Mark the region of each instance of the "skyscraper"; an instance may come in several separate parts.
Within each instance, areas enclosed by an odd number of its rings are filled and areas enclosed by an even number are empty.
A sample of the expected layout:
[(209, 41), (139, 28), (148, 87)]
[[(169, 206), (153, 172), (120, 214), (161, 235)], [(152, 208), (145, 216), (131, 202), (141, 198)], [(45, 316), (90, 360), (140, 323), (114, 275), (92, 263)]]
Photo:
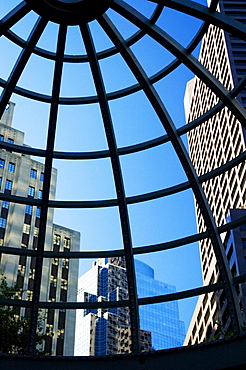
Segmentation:
[[(77, 310), (76, 325), (75, 348), (75, 355), (97, 355), (121, 353), (126, 353), (130, 352), (131, 345), (129, 308), (112, 308), (114, 309), (86, 310)], [(184, 324), (179, 318), (178, 302), (168, 302), (159, 304), (139, 306), (140, 321), (141, 347), (142, 351), (156, 350), (181, 346), (184, 339)], [(111, 258), (107, 259), (100, 259), (94, 262), (92, 268), (79, 278), (78, 289), (78, 301), (84, 302), (89, 301), (100, 301), (107, 300), (116, 301), (128, 298), (128, 290), (125, 263), (123, 258)], [(148, 265), (139, 260), (135, 260), (137, 287), (139, 298), (171, 293), (175, 292), (175, 287), (157, 280), (154, 277), (154, 270)]]
[[(211, 119), (189, 132), (188, 139), (191, 158), (198, 175), (202, 175), (220, 166), (236, 157), (245, 150), (245, 132), (240, 123), (228, 108), (224, 108)], [(232, 90), (246, 72), (246, 43), (234, 36), (228, 34), (214, 26), (210, 26), (202, 41), (199, 60), (228, 90)], [(221, 175), (203, 183), (203, 187), (218, 227), (225, 223), (230, 209), (246, 208), (246, 163), (242, 163)], [(221, 320), (221, 308), (219, 304), (219, 294), (213, 292), (200, 297), (197, 304), (184, 344), (192, 344), (202, 341), (210, 335), (216, 327), (216, 321)], [(196, 77), (187, 84), (185, 99), (185, 107), (187, 122), (191, 122), (202, 115), (217, 104), (219, 100), (204, 83)], [(206, 239), (201, 241), (200, 246), (201, 261), (204, 285), (218, 281), (219, 273), (211, 242)], [(246, 22), (246, 0), (232, 1), (219, 0), (219, 10), (239, 21)], [(205, 231), (204, 221), (197, 205), (197, 216), (198, 232)], [(246, 90), (242, 91), (236, 98), (246, 107)], [(226, 313), (222, 323), (226, 330), (230, 331), (230, 319)], [(228, 235), (222, 235), (222, 240), (229, 260), (227, 240)], [(245, 253), (242, 249), (240, 258), (244, 258)]]
[[(34, 160), (27, 155), (17, 153), (1, 148), (0, 153), (0, 181), (1, 187), (0, 191), (1, 205), (0, 223), (1, 271), (6, 277), (10, 285), (17, 282), (19, 287), (22, 292), (19, 297), (28, 300), (32, 299), (35, 270), (35, 256), (29, 256), (4, 253), (4, 247), (18, 248), (33, 250), (37, 248), (40, 218), (40, 207), (36, 206), (6, 202), (3, 195), (7, 194), (36, 199), (42, 199), (44, 164)], [(41, 288), (41, 301), (59, 301), (63, 302), (76, 300), (78, 269), (78, 261), (65, 258), (44, 258)], [(45, 352), (60, 355), (73, 355), (75, 321), (75, 311), (53, 310), (46, 311), (45, 329), (49, 336), (44, 345)], [(65, 252), (71, 250), (79, 250), (80, 234), (73, 230), (53, 224), (54, 211), (49, 207), (46, 234), (45, 251)], [(11, 127), (14, 110), (14, 103), (9, 103), (0, 122), (0, 141), (24, 146), (24, 133)], [(54, 199), (55, 195), (57, 171), (53, 167), (50, 194), (50, 199)], [(20, 315), (28, 315), (30, 310), (21, 308)]]
[[(151, 332), (152, 340), (152, 346), (154, 350), (179, 347), (183, 344), (184, 334), (185, 333), (184, 322), (179, 319), (179, 310), (177, 301), (174, 301), (165, 303), (150, 305), (139, 305), (140, 324), (140, 328)], [(139, 298), (157, 296), (163, 294), (168, 294), (176, 292), (175, 286), (166, 283), (155, 279), (153, 268), (139, 260), (135, 259), (136, 275), (138, 296)]]

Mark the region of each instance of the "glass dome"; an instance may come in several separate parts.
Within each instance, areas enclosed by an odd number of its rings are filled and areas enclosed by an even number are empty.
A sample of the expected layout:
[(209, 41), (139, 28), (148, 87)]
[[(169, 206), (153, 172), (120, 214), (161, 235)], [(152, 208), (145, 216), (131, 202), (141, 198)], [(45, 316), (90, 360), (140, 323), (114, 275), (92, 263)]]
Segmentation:
[[(11, 104), (15, 103), (14, 127), (20, 132), (25, 132), (28, 145), (1, 139), (1, 149), (24, 158), (29, 156), (43, 164), (41, 194), (33, 196), (14, 192), (0, 192), (1, 202), (34, 207), (40, 210), (38, 232), (36, 248), (16, 248), (4, 241), (0, 248), (1, 254), (35, 258), (32, 297), (13, 300), (2, 299), (3, 304), (30, 309), (30, 336), (28, 354), (35, 355), (39, 310), (111, 309), (129, 307), (131, 339), (131, 352), (139, 354), (141, 345), (139, 315), (139, 307), (166, 302), (179, 302), (186, 314), (181, 314), (181, 320), (190, 321), (196, 298), (191, 298), (223, 290), (226, 296), (232, 329), (235, 336), (242, 333), (242, 322), (236, 286), (246, 281), (243, 271), (235, 277), (228, 260), (225, 242), (230, 231), (245, 224), (246, 216), (242, 213), (234, 219), (225, 214), (219, 218), (209, 196), (218, 197), (216, 183), (234, 168), (238, 177), (244, 172), (245, 142), (241, 149), (210, 167), (199, 168), (199, 159), (193, 155), (201, 144), (192, 133), (197, 131), (201, 138), (208, 125), (213, 125), (213, 117), (223, 117), (225, 111), (241, 124), (243, 135), (246, 122), (245, 105), (245, 78), (243, 74), (231, 84), (218, 75), (219, 71), (198, 55), (209, 26), (225, 31), (227, 36), (245, 40), (246, 29), (242, 21), (246, 14), (237, 18), (227, 2), (211, 1), (208, 8), (203, 1), (167, 0), (140, 1), (128, 0), (11, 0), (7, 2), (1, 1), (1, 85), (0, 115), (3, 119)], [(80, 261), (80, 272), (84, 273), (93, 259), (124, 257), (129, 298), (120, 300), (78, 302), (41, 296), (43, 275), (50, 273), (45, 268), (44, 261), (65, 260)], [(81, 247), (65, 251), (45, 250), (45, 244), (50, 232), (49, 220), (53, 216), (56, 223), (81, 232)], [(138, 265), (151, 274), (153, 266), (158, 278), (176, 286), (178, 291), (164, 291), (162, 284), (158, 295), (140, 297), (136, 279)], [(201, 255), (203, 265), (200, 269), (198, 241), (211, 244), (217, 263), (214, 269), (220, 278), (207, 284), (205, 275), (209, 257)], [(197, 103), (186, 85), (194, 76), (205, 108), (192, 116), (188, 110)], [(233, 201), (224, 208), (245, 208), (245, 196), (234, 202), (233, 191), (235, 184), (234, 179), (227, 195)], [(246, 42), (238, 42), (237, 66), (245, 63), (245, 54), (241, 54)], [(183, 104), (184, 95), (190, 99), (185, 119)], [(209, 162), (213, 162), (212, 148), (205, 150)], [(195, 218), (202, 222), (197, 233)], [(134, 256), (143, 262), (137, 262), (135, 271)], [(219, 5), (223, 8), (223, 12), (215, 11)], [(210, 98), (213, 103), (205, 105)], [(225, 194), (226, 188), (219, 191)]]

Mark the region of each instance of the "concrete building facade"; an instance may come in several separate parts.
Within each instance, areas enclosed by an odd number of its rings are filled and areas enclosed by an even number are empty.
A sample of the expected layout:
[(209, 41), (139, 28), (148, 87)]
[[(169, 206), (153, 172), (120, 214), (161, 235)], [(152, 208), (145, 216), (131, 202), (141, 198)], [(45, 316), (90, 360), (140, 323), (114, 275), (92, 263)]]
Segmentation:
[[(232, 274), (233, 277), (240, 275), (246, 274), (246, 226), (245, 224), (227, 232), (225, 237), (224, 242), (225, 251)], [(224, 291), (220, 291), (217, 296), (218, 310), (218, 322), (222, 323), (225, 328), (229, 327), (230, 319), (228, 313), (228, 307), (227, 302)], [(241, 284), (236, 286), (239, 303), (240, 310), (244, 315), (244, 327), (246, 322), (245, 318), (246, 310), (246, 288), (245, 284)], [(227, 218), (228, 222), (236, 220), (241, 217), (246, 215), (246, 209), (230, 209)]]
[[(212, 118), (189, 132), (188, 139), (190, 155), (196, 171), (200, 175), (209, 172), (240, 155), (245, 149), (245, 132), (240, 123), (228, 108), (224, 108)], [(234, 36), (228, 34), (214, 26), (210, 26), (202, 41), (199, 60), (228, 90), (232, 90), (246, 72), (246, 43)], [(231, 209), (242, 209), (246, 207), (246, 165), (244, 161), (241, 164), (213, 179), (202, 184), (216, 222), (218, 226), (224, 224)], [(206, 340), (216, 329), (216, 322), (221, 319), (221, 310), (218, 302), (219, 298), (217, 293), (210, 293), (199, 297), (185, 340), (185, 344), (193, 344)], [(185, 108), (187, 123), (192, 121), (204, 114), (220, 101), (204, 83), (196, 77), (187, 84), (185, 99)], [(203, 279), (205, 285), (218, 281), (219, 273), (211, 242), (206, 239), (200, 242), (200, 251)], [(232, 1), (219, 0), (218, 10), (240, 21), (246, 22), (246, 0)], [(204, 222), (198, 206), (196, 205), (198, 231), (201, 232), (205, 230)], [(237, 98), (246, 108), (246, 91), (242, 90)], [(226, 331), (230, 331), (230, 319), (225, 314), (222, 323)], [(227, 251), (226, 235), (222, 235), (222, 241)]]
[[(21, 154), (0, 148), (0, 191), (3, 195), (8, 194), (24, 197), (41, 199), (44, 175), (44, 164), (34, 160), (29, 155)], [(12, 248), (37, 249), (40, 218), (40, 207), (22, 204), (11, 203), (2, 199), (1, 203), (0, 226), (0, 245)], [(40, 300), (47, 301), (75, 301), (77, 292), (78, 261), (58, 258), (49, 259), (44, 258)], [(44, 349), (47, 353), (59, 355), (72, 355), (74, 346), (75, 310), (66, 312), (62, 310), (48, 310), (45, 314), (45, 323), (46, 331), (51, 334), (44, 344)], [(35, 272), (35, 258), (1, 253), (1, 271), (11, 285), (17, 282), (19, 287), (22, 292), (19, 298), (26, 300), (32, 299)], [(46, 232), (45, 251), (60, 251), (79, 250), (80, 240), (80, 234), (75, 231), (53, 223), (54, 210), (49, 208)], [(14, 110), (14, 104), (10, 102), (0, 122), (0, 140), (22, 146), (24, 145), (24, 133), (11, 127)], [(57, 170), (53, 168), (52, 173), (50, 193), (50, 200), (55, 198)], [(21, 309), (20, 315), (29, 315), (29, 309)]]

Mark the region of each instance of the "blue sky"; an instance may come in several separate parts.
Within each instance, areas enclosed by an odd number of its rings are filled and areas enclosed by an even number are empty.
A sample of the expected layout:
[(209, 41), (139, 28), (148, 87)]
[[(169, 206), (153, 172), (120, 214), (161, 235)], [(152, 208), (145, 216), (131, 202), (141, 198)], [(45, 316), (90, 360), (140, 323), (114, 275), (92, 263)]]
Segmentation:
[[(196, 230), (193, 196), (190, 190), (175, 195), (144, 203), (135, 204), (128, 207), (132, 233), (133, 246), (141, 246), (163, 242), (193, 234)], [(161, 146), (138, 153), (122, 156), (120, 160), (125, 184), (126, 195), (130, 196), (162, 189), (187, 180), (170, 142)], [(58, 170), (56, 200), (91, 200), (115, 198), (115, 191), (110, 160), (106, 158), (97, 160), (71, 161), (55, 160), (54, 165)], [(94, 151), (107, 149), (107, 144), (98, 104), (78, 106), (60, 106), (58, 119), (55, 149), (69, 151)], [(99, 250), (122, 249), (122, 242), (118, 209), (113, 207), (104, 209), (78, 210), (56, 210), (54, 222), (81, 232), (81, 250)], [(109, 102), (118, 148), (131, 145), (158, 137), (166, 133), (142, 91), (123, 98)], [(198, 247), (194, 244), (167, 251), (137, 257), (155, 268), (155, 278), (176, 286), (178, 291), (202, 285)], [(33, 101), (14, 94), (11, 99), (16, 105), (13, 127), (25, 132), (25, 143), (38, 148), (45, 148), (49, 110), (48, 104)], [(155, 85), (177, 128), (185, 124), (183, 101), (186, 82), (194, 76), (186, 67), (181, 66), (171, 74)], [(51, 93), (54, 63), (33, 54), (20, 79), (18, 85), (24, 88), (47, 94)], [(61, 96), (90, 96), (96, 94), (88, 63), (72, 64), (64, 64)], [(191, 17), (169, 9), (165, 8), (157, 24), (184, 46), (188, 45), (201, 23)], [(131, 48), (149, 76), (155, 74), (173, 59), (172, 55), (147, 36), (145, 36)], [(121, 57), (118, 54), (100, 62), (107, 93), (135, 84), (136, 80)], [(2, 36), (0, 42), (0, 78), (7, 79), (21, 49)], [(85, 50), (78, 26), (69, 27), (65, 53), (76, 54), (84, 54)], [(55, 52), (58, 26), (50, 21), (39, 41), (38, 46)], [(95, 20), (90, 25), (97, 52), (113, 45)], [(37, 18), (34, 13), (30, 13), (11, 29), (26, 40)], [(107, 13), (124, 37), (128, 38), (137, 28), (111, 10)], [(187, 328), (196, 299), (179, 301), (181, 319), (184, 320)], [(155, 7), (154, 3), (145, 0), (126, 1), (149, 17)], [(18, 4), (19, 0), (0, 0), (0, 15), (1, 19), (13, 6)], [(91, 261), (81, 261), (81, 272), (85, 272), (91, 266)], [(198, 48), (193, 55), (198, 56)]]

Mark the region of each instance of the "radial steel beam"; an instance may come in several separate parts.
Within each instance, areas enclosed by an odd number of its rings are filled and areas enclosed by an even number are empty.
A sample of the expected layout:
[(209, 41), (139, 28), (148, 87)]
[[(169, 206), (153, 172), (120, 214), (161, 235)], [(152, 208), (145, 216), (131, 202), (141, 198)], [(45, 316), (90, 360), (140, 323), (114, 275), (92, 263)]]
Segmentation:
[[(181, 64), (181, 60), (179, 58), (171, 62), (168, 66), (167, 66), (150, 78), (152, 83), (157, 82), (166, 75), (171, 72)], [(17, 87), (16, 86), (15, 92), (23, 96), (29, 97), (33, 99), (46, 102), (50, 102), (51, 97), (42, 94), (34, 93), (30, 91)], [(68, 98), (60, 98), (60, 104), (87, 104), (92, 103), (97, 101), (97, 99), (94, 95), (94, 97)], [(125, 96), (140, 90), (140, 86), (137, 84), (121, 90), (108, 94), (107, 95), (108, 99), (114, 99)], [(186, 49), (188, 53), (191, 53), (200, 41), (207, 28), (208, 24), (207, 23), (201, 27), (201, 28), (190, 44)], [(245, 38), (245, 27), (239, 22), (234, 21), (237, 22), (231, 26), (236, 34), (243, 33), (243, 37)], [(25, 41), (20, 39), (19, 37), (13, 34), (13, 32), (8, 31), (7, 35), (11, 40), (15, 42), (19, 45), (23, 47)], [(87, 56), (67, 56), (67, 61), (72, 62), (82, 62), (87, 61)], [(209, 14), (213, 14), (217, 4), (219, 0), (214, 0), (216, 1), (211, 1), (210, 8), (204, 7)], [(107, 56), (111, 55), (110, 48), (97, 54), (99, 58), (103, 58)], [(53, 59), (55, 54), (50, 55), (50, 52), (47, 52), (47, 56), (45, 53), (41, 56), (45, 56), (46, 58)], [(223, 19), (223, 26), (227, 27), (228, 18), (226, 15)], [(128, 45), (132, 45), (132, 41), (130, 37), (127, 41)], [(149, 19), (152, 24), (154, 19), (155, 14), (152, 15), (153, 19)], [(191, 8), (193, 6), (189, 4), (194, 2), (189, 1), (187, 2)], [(114, 47), (115, 51), (112, 50), (112, 56), (116, 50)], [(203, 8), (199, 11), (202, 13)], [(219, 18), (221, 13), (218, 13)], [(137, 41), (137, 34), (136, 39), (134, 42)], [(214, 23), (217, 21), (214, 19)], [(1, 85), (3, 86), (3, 82)]]
[(246, 40), (246, 26), (242, 23), (235, 20), (231, 17), (219, 12), (212, 10), (208, 7), (201, 5), (194, 1), (180, 0), (149, 0), (149, 1), (163, 5), (168, 7), (185, 13), (186, 14), (190, 15), (214, 25), (219, 27), (230, 33), (234, 34), (238, 37)]
[[(139, 79), (139, 84), (124, 90), (124, 94), (143, 88), (166, 129), (176, 151), (186, 172), (203, 212), (211, 238), (216, 246), (221, 248), (216, 227), (209, 212), (208, 205), (204, 200), (199, 180), (194, 172), (191, 164), (186, 156), (186, 152), (179, 137), (180, 131), (176, 131), (174, 126), (164, 107), (159, 100), (151, 84), (155, 78), (148, 79), (130, 51), (129, 46), (120, 36), (106, 17), (101, 21), (114, 41), (116, 46), (112, 48), (113, 52), (119, 49), (135, 75)], [(106, 206), (119, 204), (119, 206), (125, 250), (128, 257), (128, 269), (134, 275), (133, 256), (127, 207), (128, 200), (125, 196), (123, 183), (117, 149), (108, 104), (108, 99), (120, 96), (118, 92), (106, 95), (98, 62), (100, 55), (96, 54), (87, 26), (81, 26), (81, 30), (87, 45), (88, 53), (98, 94), (98, 99), (101, 109), (109, 144), (109, 152), (111, 157), (117, 192), (118, 200), (103, 201)], [(51, 103), (49, 130), (46, 152), (45, 177), (42, 202), (40, 234), (36, 270), (36, 285), (40, 287), (41, 276), (47, 212), (49, 204), (49, 190), (52, 166), (52, 160), (54, 156), (54, 141), (58, 107), (62, 100), (60, 96), (60, 87), (66, 35), (66, 29), (61, 27), (59, 33), (52, 96), (47, 98)], [(136, 12), (131, 11), (135, 24), (141, 28), (137, 35), (148, 33), (164, 46), (170, 49), (176, 57), (180, 58), (178, 65), (182, 61), (202, 79), (219, 95), (224, 104), (228, 104), (236, 115), (244, 122), (245, 114), (235, 102), (232, 96), (209, 75), (204, 70), (202, 66), (196, 63), (197, 61), (189, 55), (188, 49), (183, 49), (169, 37), (158, 31), (158, 27), (151, 25), (150, 21), (136, 16)], [(207, 10), (195, 6), (182, 0), (164, 1), (163, 2), (171, 4), (178, 10), (188, 12), (199, 12), (200, 16), (195, 15), (208, 22), (220, 24), (230, 32), (238, 31), (237, 35), (241, 34), (241, 36), (245, 34), (245, 26), (240, 27), (234, 22), (230, 22), (229, 26), (226, 25), (226, 18)], [(26, 43), (23, 51), (14, 68), (10, 77), (4, 87), (5, 89), (2, 95), (2, 107), (15, 88), (17, 82), (31, 54), (35, 49), (35, 37), (39, 38), (37, 30), (35, 36), (31, 35)], [(3, 33), (29, 11), (23, 2), (4, 18), (0, 24), (0, 29)], [(168, 189), (164, 191), (149, 193), (148, 197), (144, 194), (136, 197), (131, 197), (133, 202), (144, 201), (168, 194)], [(37, 311), (39, 304), (39, 293), (36, 289), (34, 296), (32, 316), (32, 333), (34, 333), (33, 326), (37, 317)], [(136, 291), (130, 300), (130, 309), (137, 312)], [(233, 289), (232, 281), (226, 281), (221, 268), (225, 286)], [(121, 11), (125, 12), (126, 9), (119, 0), (115, 0), (116, 8), (120, 4)], [(185, 186), (189, 186), (189, 182), (174, 187), (178, 191)], [(136, 333), (138, 324), (135, 320), (134, 324), (133, 333)], [(81, 202), (69, 202), (75, 206), (81, 206)], [(134, 281), (133, 276), (129, 276), (127, 281)], [(210, 174), (205, 175), (203, 182), (209, 178)], [(188, 4), (190, 10), (182, 10)], [(73, 105), (75, 97), (68, 102)], [(139, 343), (134, 346), (136, 351), (139, 347)], [(158, 139), (150, 145), (157, 145)], [(107, 50), (100, 54), (105, 57)], [(226, 166), (219, 170), (225, 170), (230, 167)], [(159, 78), (160, 74), (156, 74), (155, 79)], [(176, 191), (170, 188), (171, 194)], [(130, 284), (129, 290), (135, 287)], [(63, 203), (57, 201), (57, 205)], [(89, 99), (83, 101), (88, 103)], [(168, 140), (166, 135), (164, 140)], [(34, 353), (32, 348), (30, 353)], [(107, 154), (105, 150), (103, 155)]]
[(81, 24), (80, 27), (86, 50), (90, 61), (90, 65), (98, 97), (108, 145), (109, 149), (115, 184), (119, 210), (124, 248), (127, 272), (128, 284), (129, 306), (130, 312), (131, 326), (132, 346), (133, 352), (140, 352), (140, 347), (139, 315), (138, 310), (137, 295), (136, 280), (132, 247), (131, 232), (127, 206), (126, 201), (124, 186), (121, 169), (117, 148), (116, 140), (108, 102), (106, 96), (106, 92), (95, 49), (89, 28), (87, 24)]
[[(220, 276), (223, 283), (226, 294), (234, 332), (238, 334), (242, 331), (241, 316), (238, 303), (238, 299), (232, 277), (225, 254), (223, 245), (210, 208), (202, 187), (198, 177), (182, 141), (178, 135), (175, 127), (164, 105), (153, 86), (151, 85), (147, 76), (140, 64), (132, 52), (125, 43), (124, 40), (106, 15), (97, 19), (113, 43), (115, 44), (137, 80), (138, 80), (157, 115), (170, 138), (171, 142), (190, 183), (199, 207), (203, 216), (206, 227), (214, 249), (220, 271)], [(132, 20), (137, 25), (142, 27), (142, 19), (139, 23), (139, 16), (135, 13), (133, 18), (129, 13), (126, 5), (124, 5), (124, 10), (119, 12), (124, 14), (128, 20)], [(119, 9), (119, 1), (116, 0), (117, 4), (116, 9)]]
[[(180, 59), (175, 59), (161, 70), (150, 77), (151, 82), (153, 83), (157, 82), (177, 68), (181, 63)], [(88, 104), (98, 102), (97, 96), (88, 97), (60, 98), (59, 103), (68, 105), (73, 104)], [(50, 102), (51, 97), (47, 95), (35, 93), (31, 91), (19, 87), (15, 87), (15, 92), (20, 95), (44, 102)], [(116, 99), (131, 94), (140, 90), (139, 83), (126, 88), (107, 94), (107, 100)], [(207, 24), (204, 24), (187, 47), (187, 51), (192, 52), (199, 43), (207, 28)], [(87, 55), (76, 56), (72, 55), (64, 55), (64, 61), (73, 63), (84, 62), (88, 62), (88, 58)], [(21, 47), (25, 47), (25, 41), (11, 31), (7, 31), (6, 35), (9, 39)], [(141, 29), (132, 36), (126, 40), (127, 45), (130, 46), (140, 39), (145, 34)], [(98, 60), (106, 57), (114, 55), (118, 50), (114, 47), (97, 53)], [(54, 59), (55, 54), (35, 47), (34, 52), (35, 53), (48, 59)], [(159, 6), (150, 18), (150, 23), (155, 23), (158, 19), (161, 13), (163, 6)], [(4, 80), (0, 79), (0, 84), (3, 88), (5, 85)], [(211, 6), (217, 1), (211, 1)]]
[[(14, 19), (2, 26), (4, 26), (2, 33), (4, 33), (7, 38), (22, 48), (24, 48), (26, 41), (13, 32), (9, 30), (14, 23)], [(88, 58), (87, 54), (81, 55), (64, 54), (64, 62), (75, 63), (88, 63)], [(35, 47), (33, 53), (39, 56), (55, 61), (56, 57), (56, 53), (43, 49), (39, 47)], [(97, 53), (98, 60), (107, 58), (108, 57), (114, 55), (119, 51), (114, 47), (112, 47), (101, 51)], [(142, 30), (138, 30), (138, 31), (128, 38), (126, 42), (130, 46), (134, 45), (138, 41), (146, 34)], [(161, 5), (157, 5), (150, 18), (149, 18), (151, 23), (155, 23), (158, 19), (162, 12), (163, 6)], [(14, 10), (10, 13), (0, 21), (0, 37), (1, 35), (1, 22), (5, 23), (12, 14)], [(27, 9), (31, 10), (29, 6), (23, 1), (17, 8), (24, 3)], [(18, 20), (26, 14), (18, 14), (19, 18)], [(22, 12), (25, 10), (23, 8)]]
[(13, 26), (22, 18), (28, 13), (31, 11), (31, 8), (27, 5), (25, 1), (23, 1), (19, 4), (13, 9), (3, 18), (0, 21), (0, 36), (2, 36), (7, 30)]
[(1, 95), (0, 100), (0, 117), (1, 117), (7, 104), (20, 77), (32, 53), (34, 48), (43, 32), (47, 22), (40, 17), (37, 21), (30, 34), (24, 49), (21, 52), (12, 70), (5, 87)]
[[(196, 75), (222, 100), (240, 121), (242, 125), (246, 128), (246, 111), (238, 101), (232, 98), (225, 87), (194, 57), (182, 46), (162, 29), (155, 25), (150, 24), (147, 18), (130, 6), (121, 0), (115, 0), (112, 4), (112, 8), (138, 27), (145, 30), (147, 34), (155, 40), (161, 45), (178, 58)], [(245, 28), (245, 38), (246, 36), (246, 26)]]
[(57, 46), (55, 67), (54, 72), (52, 92), (52, 98), (50, 110), (48, 132), (46, 148), (46, 154), (44, 175), (43, 190), (41, 205), (41, 209), (39, 233), (37, 251), (35, 268), (35, 272), (33, 296), (31, 315), (30, 332), (29, 353), (35, 355), (36, 339), (36, 330), (37, 326), (40, 292), (42, 275), (43, 257), (45, 241), (48, 207), (50, 187), (52, 167), (54, 147), (59, 101), (63, 64), (63, 60), (66, 40), (67, 26), (61, 25), (59, 29)]
[[(69, 105), (90, 104), (98, 102), (98, 96), (84, 96), (82, 97), (60, 97), (59, 102), (62, 105)], [(16, 86), (14, 92), (19, 95), (35, 100), (46, 103), (50, 103), (51, 99), (51, 96), (35, 92)], [(165, 67), (161, 70), (150, 77), (150, 81), (153, 83), (157, 82), (167, 75), (172, 72), (182, 63), (180, 59), (176, 59), (171, 62)], [(136, 84), (107, 94), (107, 100), (113, 100), (130, 95), (141, 90), (140, 84)], [(198, 32), (197, 37), (194, 38), (191, 43), (187, 48), (187, 51), (192, 52), (197, 45), (200, 41), (202, 36), (205, 32), (206, 26)], [(0, 86), (5, 87), (6, 83), (1, 77), (0, 80)]]

